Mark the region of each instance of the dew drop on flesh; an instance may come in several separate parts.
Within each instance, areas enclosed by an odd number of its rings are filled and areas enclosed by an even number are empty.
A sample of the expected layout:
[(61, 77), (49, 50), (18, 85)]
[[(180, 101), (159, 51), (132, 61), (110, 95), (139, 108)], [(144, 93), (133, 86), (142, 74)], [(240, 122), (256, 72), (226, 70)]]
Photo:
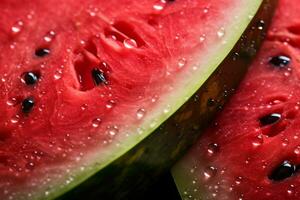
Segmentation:
[(92, 120), (92, 127), (96, 128), (100, 126), (99, 125), (101, 124), (101, 119), (99, 118), (94, 118), (96, 119)]
[(137, 110), (136, 115), (136, 116), (138, 120), (142, 119), (145, 115), (146, 112), (144, 108), (141, 108)]
[(133, 39), (125, 39), (123, 42), (125, 48), (129, 49), (136, 48), (138, 47), (137, 42)]

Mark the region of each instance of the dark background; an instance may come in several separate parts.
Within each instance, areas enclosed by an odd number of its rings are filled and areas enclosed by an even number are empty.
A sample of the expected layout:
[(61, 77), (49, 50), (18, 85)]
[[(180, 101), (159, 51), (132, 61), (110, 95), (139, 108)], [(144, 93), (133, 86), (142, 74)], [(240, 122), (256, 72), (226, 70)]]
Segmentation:
[[(156, 184), (149, 188), (150, 189), (143, 194), (139, 195), (136, 197), (134, 199), (135, 200), (181, 200), (181, 198), (178, 192), (175, 184), (171, 174), (169, 173), (165, 173), (159, 180)], [(133, 199), (130, 199), (130, 200), (134, 200)]]

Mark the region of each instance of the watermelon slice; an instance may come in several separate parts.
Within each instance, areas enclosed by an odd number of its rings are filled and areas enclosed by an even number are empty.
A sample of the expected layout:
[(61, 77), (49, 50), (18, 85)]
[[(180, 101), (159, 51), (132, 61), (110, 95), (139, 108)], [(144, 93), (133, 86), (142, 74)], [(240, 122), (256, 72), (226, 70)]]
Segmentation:
[[(120, 199), (137, 186), (144, 187), (143, 184), (157, 176), (170, 165), (193, 140), (203, 118), (217, 110), (217, 106), (209, 107), (198, 98), (206, 100), (209, 94), (220, 96), (226, 88), (230, 88), (238, 82), (238, 78), (221, 78), (221, 74), (216, 72), (205, 87), (187, 104), (173, 115), (200, 87), (210, 76), (234, 46), (262, 3), (262, 0), (207, 0), (203, 1), (195, 0), (174, 1), (168, 0), (143, 0), (139, 1), (127, 0), (50, 0), (46, 1), (36, 0), (1, 0), (0, 5), (0, 64), (1, 68), (0, 79), (1, 107), (0, 124), (0, 199), (53, 199), (58, 197), (68, 199), (83, 199), (78, 195), (84, 192), (86, 198), (92, 199), (96, 196)], [(261, 39), (269, 18), (271, 5), (266, 1), (263, 14), (256, 17), (255, 25), (242, 40), (221, 69), (228, 66), (228, 71), (240, 77)], [(193, 107), (201, 108), (201, 114), (196, 110), (192, 112)]]
[(186, 156), (174, 167), (173, 172), (174, 177), (183, 199), (216, 199), (220, 200), (231, 199), (258, 199), (263, 200), (276, 199), (293, 200), (300, 199), (300, 191), (298, 187), (300, 183), (299, 170), (300, 163), (299, 116), (299, 74), (300, 20), (300, 6), (298, 1), (281, 0), (272, 27), (262, 48), (248, 74), (232, 99), (215, 121)]

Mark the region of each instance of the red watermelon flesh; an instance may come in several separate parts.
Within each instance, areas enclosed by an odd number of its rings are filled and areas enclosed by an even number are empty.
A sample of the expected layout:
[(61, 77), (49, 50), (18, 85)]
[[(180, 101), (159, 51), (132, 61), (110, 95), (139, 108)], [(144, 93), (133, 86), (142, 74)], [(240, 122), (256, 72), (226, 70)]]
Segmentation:
[(243, 82), (229, 103), (188, 154), (174, 167), (173, 172), (176, 182), (184, 199), (216, 199), (220, 200), (231, 199), (251, 200), (256, 199), (262, 200), (267, 199), (281, 200), (286, 199), (300, 199), (300, 178), (298, 173), (300, 165), (300, 120), (299, 116), (300, 102), (299, 74), (300, 64), (300, 5), (298, 1), (280, 0), (278, 9), (272, 26), (261, 50)]
[(152, 132), (161, 123), (184, 103), (208, 77), (231, 49), (260, 5), (261, 1), (231, 0), (207, 1), (189, 0), (180, 1), (154, 0), (133, 1), (129, 0), (67, 0), (63, 1), (53, 0), (44, 1), (38, 0), (1, 0), (0, 5), (0, 90), (1, 94), (0, 107), (0, 199), (51, 199), (74, 187), (123, 154)]

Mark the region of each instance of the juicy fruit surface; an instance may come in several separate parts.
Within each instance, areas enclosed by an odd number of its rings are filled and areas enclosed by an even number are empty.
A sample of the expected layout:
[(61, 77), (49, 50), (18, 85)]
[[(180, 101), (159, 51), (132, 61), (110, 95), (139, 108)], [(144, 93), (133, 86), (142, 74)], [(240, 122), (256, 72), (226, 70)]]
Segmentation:
[(300, 199), (299, 188), (300, 181), (298, 173), (300, 161), (299, 118), (299, 66), (299, 58), (300, 32), (299, 15), (300, 7), (297, 1), (280, 0), (278, 9), (272, 26), (261, 50), (245, 79), (229, 103), (220, 114), (213, 125), (209, 128), (183, 160), (173, 170), (174, 176), (184, 199), (243, 199), (247, 200), (254, 199)]
[[(52, 198), (58, 196), (55, 192), (64, 189), (78, 181), (77, 173), (87, 178), (95, 166), (100, 166), (115, 154), (102, 150), (110, 147), (128, 149), (122, 146), (124, 140), (137, 135), (143, 136), (143, 130), (138, 126), (150, 116), (159, 111), (166, 116), (170, 113), (173, 100), (167, 99), (170, 105), (163, 102), (164, 96), (186, 86), (184, 81), (200, 70), (206, 71), (198, 65), (198, 52), (207, 52), (214, 49), (212, 44), (227, 44), (223, 40), (230, 31), (226, 31), (223, 26), (233, 19), (231, 14), (247, 1), (220, 0), (217, 4), (213, 1), (159, 1), (101, 0), (75, 1), (67, 0), (62, 2), (57, 0), (39, 1), (26, 0), (21, 2), (16, 0), (5, 0), (0, 3), (1, 7), (0, 20), (0, 83), (1, 93), (0, 108), (2, 112), (0, 116), (0, 199)], [(153, 120), (149, 128), (155, 128), (159, 122)], [(96, 150), (100, 153), (93, 157), (98, 159), (90, 159), (89, 154), (94, 154)]]

